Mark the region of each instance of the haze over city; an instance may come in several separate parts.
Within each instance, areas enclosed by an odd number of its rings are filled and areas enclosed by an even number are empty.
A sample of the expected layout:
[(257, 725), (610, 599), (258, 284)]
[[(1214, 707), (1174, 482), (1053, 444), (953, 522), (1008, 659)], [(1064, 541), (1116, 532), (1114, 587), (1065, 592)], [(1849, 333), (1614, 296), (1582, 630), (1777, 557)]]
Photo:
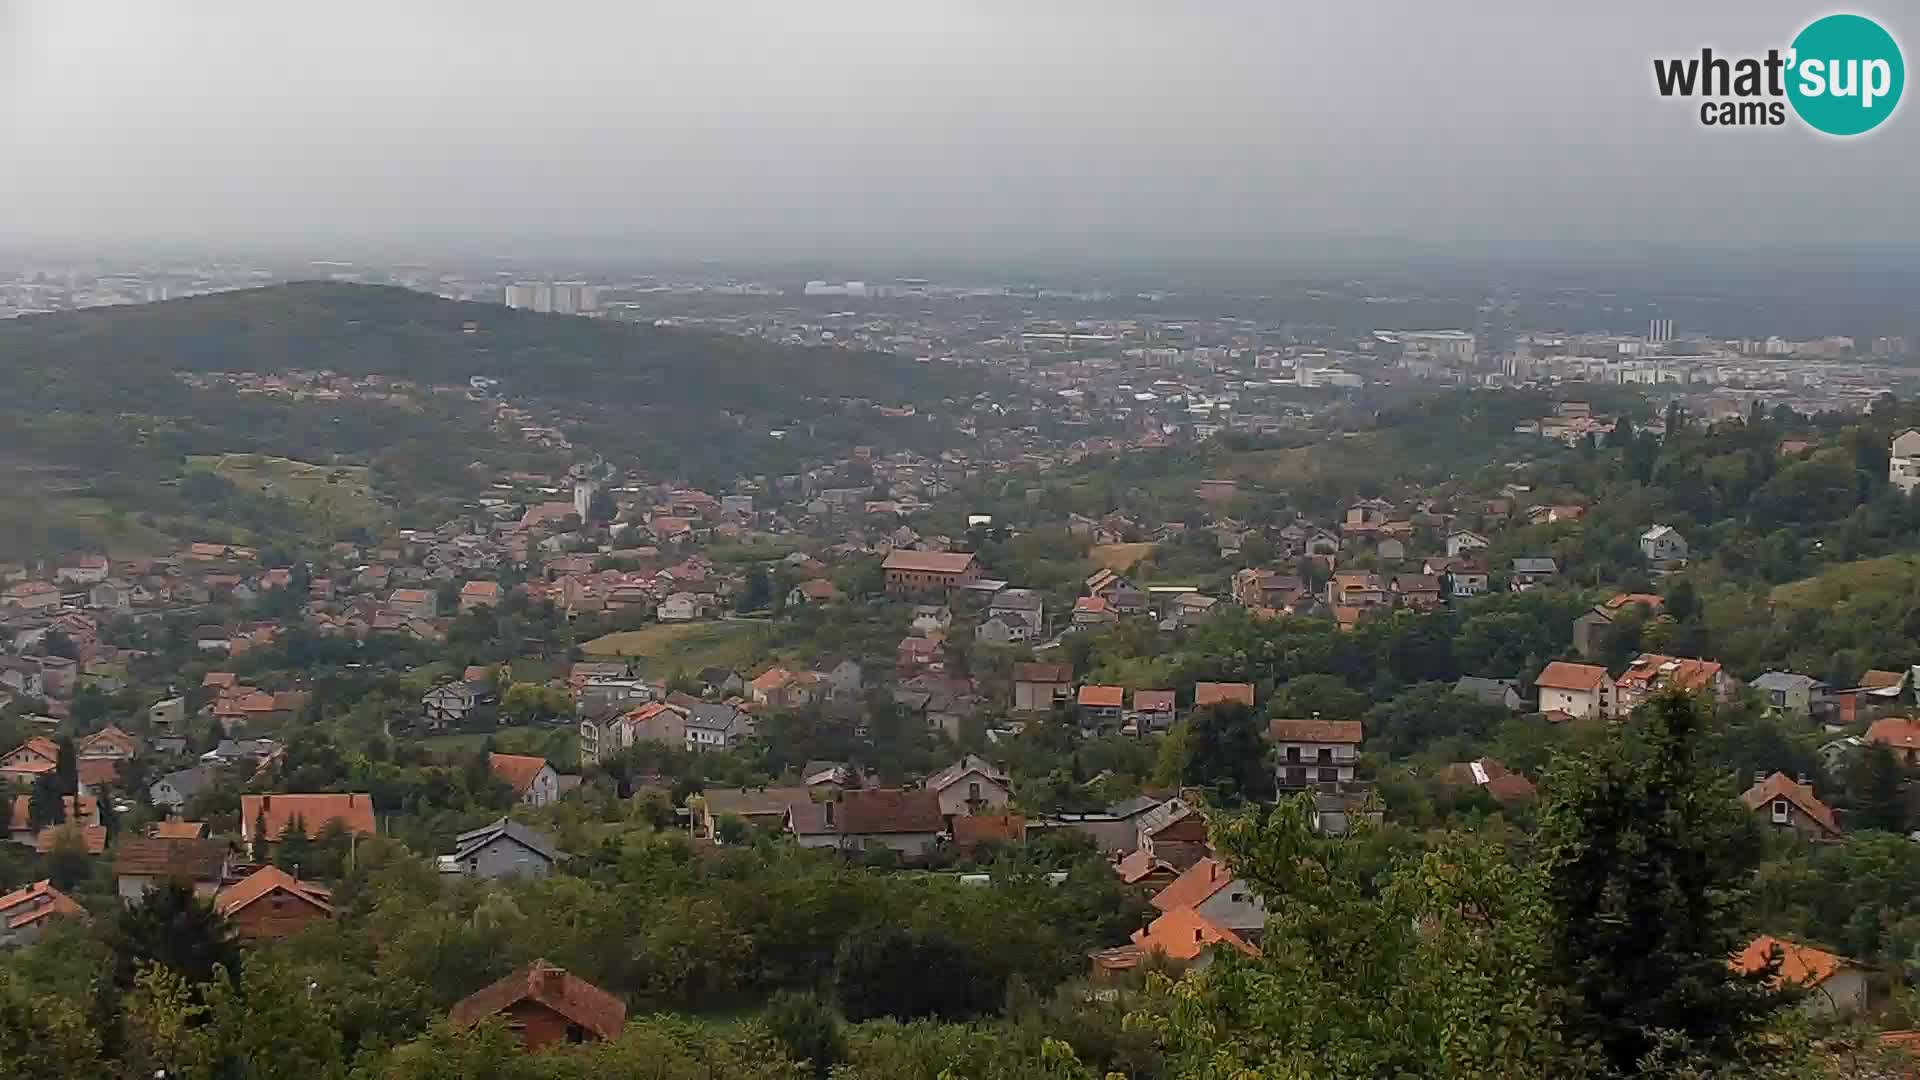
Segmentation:
[(878, 256), (1077, 259), (1226, 257), (1290, 263), (1412, 256), (1517, 256), (1573, 262), (1799, 249), (1901, 251), (1920, 241), (1920, 218), (1909, 212), (1920, 126), (1902, 122), (1844, 144), (1797, 129), (1711, 130), (1653, 90), (1651, 57), (1778, 47), (1824, 7), (1802, 2), (1576, 5), (1494, 0), (1469, 5), (1208, 3), (888, 4), (441, 4), (58, 3), (15, 0), (0, 6), (0, 230), (11, 245), (151, 244), (249, 248), (779, 258)]

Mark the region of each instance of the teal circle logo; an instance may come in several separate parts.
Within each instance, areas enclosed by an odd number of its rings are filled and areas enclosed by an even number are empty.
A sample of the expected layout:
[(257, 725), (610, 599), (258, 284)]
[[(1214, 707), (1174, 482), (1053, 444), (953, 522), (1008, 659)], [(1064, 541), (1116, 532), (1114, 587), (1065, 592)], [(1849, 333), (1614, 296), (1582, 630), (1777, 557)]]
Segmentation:
[(1812, 128), (1833, 136), (1851, 136), (1866, 133), (1884, 122), (1896, 109), (1904, 87), (1904, 64), (1897, 41), (1874, 20), (1851, 14), (1837, 14), (1820, 18), (1803, 29), (1792, 43), (1788, 97), (1796, 113)]

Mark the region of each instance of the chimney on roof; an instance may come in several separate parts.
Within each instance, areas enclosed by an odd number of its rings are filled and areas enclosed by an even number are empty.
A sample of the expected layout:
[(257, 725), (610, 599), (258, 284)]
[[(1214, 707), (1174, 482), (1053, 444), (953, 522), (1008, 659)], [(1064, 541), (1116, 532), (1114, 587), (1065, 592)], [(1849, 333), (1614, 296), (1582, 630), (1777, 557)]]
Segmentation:
[(1753, 778), (1755, 784), (1763, 783), (1767, 777), (1767, 775), (1764, 771), (1756, 770)]
[(1809, 782), (1809, 777), (1803, 772), (1796, 774), (1796, 783), (1803, 787), (1808, 786)]

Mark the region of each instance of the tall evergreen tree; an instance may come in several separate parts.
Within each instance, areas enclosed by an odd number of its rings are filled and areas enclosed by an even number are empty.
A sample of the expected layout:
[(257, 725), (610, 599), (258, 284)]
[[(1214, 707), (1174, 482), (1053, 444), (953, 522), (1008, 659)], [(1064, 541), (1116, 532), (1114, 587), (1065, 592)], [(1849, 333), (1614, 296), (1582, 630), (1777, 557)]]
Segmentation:
[(1767, 985), (1777, 973), (1777, 962), (1754, 974), (1734, 972), (1727, 963), (1748, 941), (1745, 915), (1760, 848), (1750, 816), (1742, 812), (1728, 787), (1697, 753), (1709, 713), (1699, 699), (1678, 692), (1661, 695), (1597, 747), (1564, 757), (1550, 772), (1540, 831), (1548, 878), (1555, 971), (1567, 999), (1567, 1032), (1590, 1043), (1613, 1069), (1627, 1076), (1664, 1035), (1705, 1053), (1724, 1054), (1755, 1030), (1783, 999)]
[(1905, 833), (1908, 819), (1907, 808), (1901, 790), (1904, 778), (1899, 762), (1885, 744), (1873, 743), (1867, 747), (1862, 763), (1864, 771), (1864, 789), (1857, 819), (1861, 827), (1899, 833)]
[(77, 770), (77, 751), (72, 735), (61, 735), (57, 742), (57, 753), (55, 774), (59, 780), (61, 795), (76, 795), (79, 790)]
[(240, 971), (240, 953), (229, 924), (212, 907), (210, 901), (198, 897), (186, 883), (173, 881), (151, 887), (141, 898), (120, 911), (107, 935), (114, 960), (114, 985), (124, 991), (130, 988), (143, 965), (162, 964), (195, 984), (212, 979), (216, 965), (230, 972)]

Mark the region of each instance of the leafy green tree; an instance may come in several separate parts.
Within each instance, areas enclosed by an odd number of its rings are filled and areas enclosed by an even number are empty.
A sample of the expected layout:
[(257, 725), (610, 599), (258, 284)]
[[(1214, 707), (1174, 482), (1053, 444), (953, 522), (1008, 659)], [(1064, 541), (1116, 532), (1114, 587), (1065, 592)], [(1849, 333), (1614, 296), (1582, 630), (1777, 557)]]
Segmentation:
[(817, 1077), (825, 1077), (847, 1057), (847, 1047), (841, 1021), (830, 1004), (816, 994), (807, 992), (780, 992), (770, 999), (762, 1015), (762, 1022), (794, 1060), (810, 1066)]
[(1548, 773), (1540, 833), (1552, 913), (1553, 970), (1567, 999), (1567, 1032), (1595, 1049), (1609, 1067), (1630, 1074), (1666, 1031), (1707, 1052), (1731, 1053), (1734, 1044), (1760, 1028), (1782, 1000), (1768, 985), (1778, 966), (1750, 974), (1732, 971), (1726, 961), (1746, 944), (1750, 888), (1760, 849), (1754, 827), (1720, 774), (1698, 753), (1708, 715), (1703, 704), (1690, 695), (1671, 693), (1658, 697), (1597, 747), (1562, 757)]
[(833, 968), (837, 996), (848, 1019), (858, 1021), (887, 1016), (903, 1021), (927, 1018), (963, 1020), (990, 1013), (1001, 1005), (1005, 983), (984, 967), (981, 956), (940, 931), (914, 932), (894, 927), (881, 927), (848, 936), (842, 943)]
[(715, 825), (716, 839), (721, 843), (729, 845), (738, 845), (747, 841), (750, 835), (750, 828), (745, 819), (737, 815), (721, 815)]
[(1238, 702), (1227, 702), (1195, 709), (1187, 720), (1183, 783), (1212, 790), (1223, 806), (1271, 798), (1276, 782), (1268, 761), (1268, 748), (1255, 711)]
[(1508, 717), (1505, 707), (1487, 704), (1444, 683), (1425, 683), (1412, 687), (1367, 711), (1365, 731), (1370, 748), (1390, 756), (1398, 757), (1421, 752), (1437, 741), (1445, 739), (1462, 739), (1478, 742), (1488, 737)]
[(1346, 836), (1324, 836), (1314, 827), (1311, 796), (1285, 799), (1265, 813), (1236, 815), (1215, 821), (1213, 841), (1228, 865), (1264, 901), (1269, 915), (1257, 958), (1217, 944), (1210, 967), (1175, 984), (1160, 982), (1142, 1019), (1158, 1030), (1176, 1076), (1208, 1080), (1261, 1076), (1358, 1080), (1379, 1077), (1516, 1077), (1572, 1073), (1549, 992), (1547, 914), (1539, 872), (1514, 865), (1497, 846), (1449, 838), (1436, 851), (1391, 855), (1379, 831), (1364, 827)]
[(55, 826), (52, 844), (47, 857), (46, 868), (49, 879), (55, 888), (70, 890), (89, 876), (91, 865), (84, 838), (78, 825)]
[(1325, 674), (1307, 674), (1290, 679), (1280, 687), (1270, 702), (1268, 712), (1273, 717), (1303, 719), (1319, 716), (1326, 719), (1356, 719), (1363, 715), (1369, 704), (1367, 695), (1348, 686), (1346, 682), (1337, 676)]
[(99, 1038), (84, 1012), (63, 996), (35, 991), (5, 967), (0, 965), (0, 1075), (16, 1080), (64, 1080), (68, 1078), (110, 1075), (110, 1069), (102, 1059)]

